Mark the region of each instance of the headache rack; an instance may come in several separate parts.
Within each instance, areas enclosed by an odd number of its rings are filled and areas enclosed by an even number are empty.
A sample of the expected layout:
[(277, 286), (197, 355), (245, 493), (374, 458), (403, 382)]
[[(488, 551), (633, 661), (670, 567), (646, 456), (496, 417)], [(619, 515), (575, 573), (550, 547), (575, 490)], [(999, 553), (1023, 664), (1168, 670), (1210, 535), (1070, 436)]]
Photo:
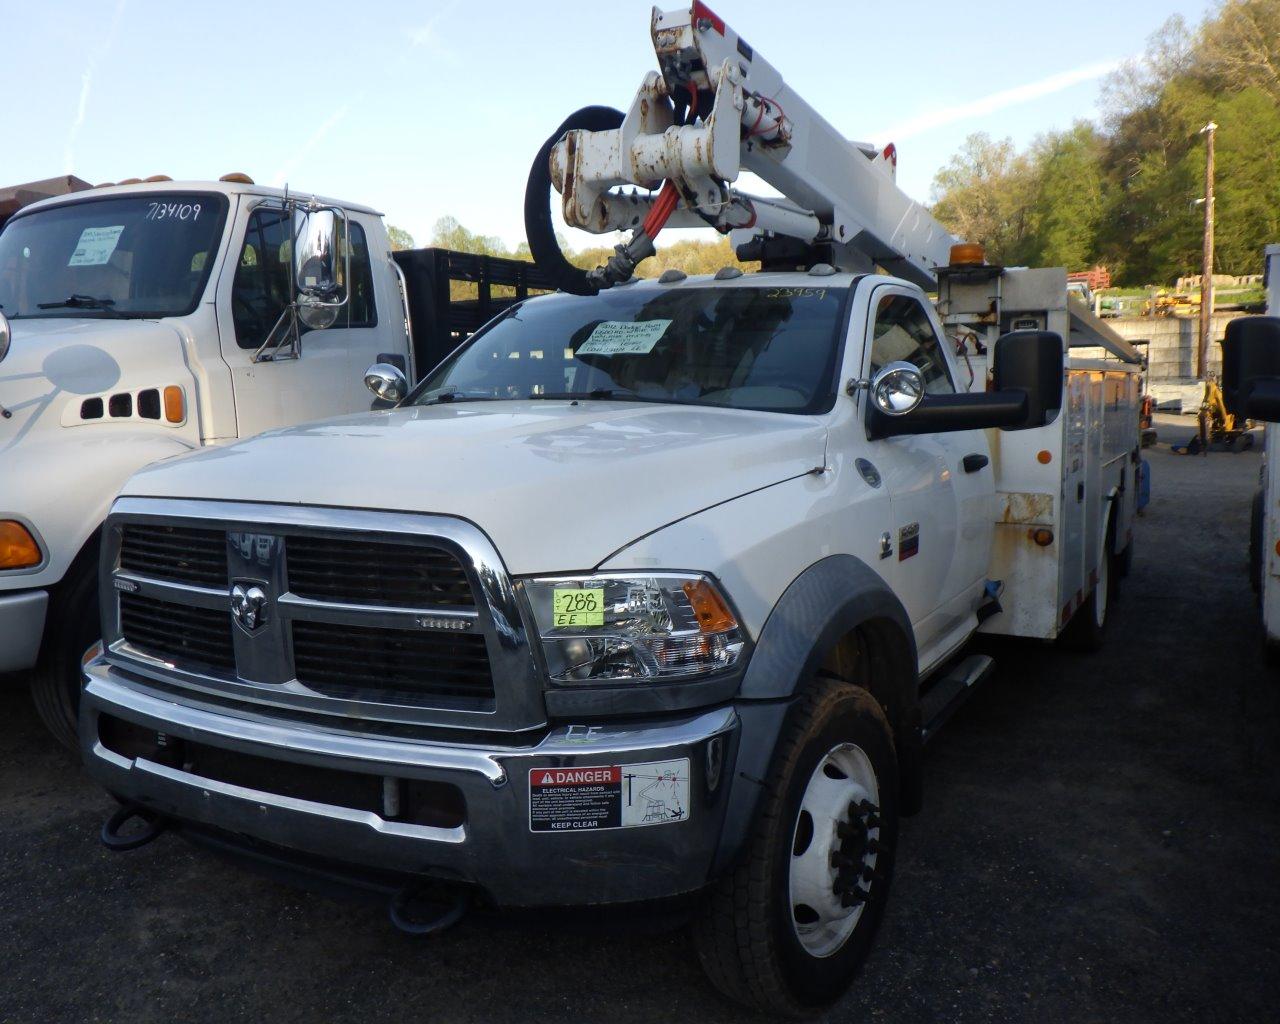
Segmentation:
[(454, 251), (439, 247), (397, 251), (391, 254), (406, 279), (415, 363), (420, 376), (424, 376), (480, 327), (515, 303), (531, 296), (554, 291), (556, 286), (545, 272), (529, 261)]

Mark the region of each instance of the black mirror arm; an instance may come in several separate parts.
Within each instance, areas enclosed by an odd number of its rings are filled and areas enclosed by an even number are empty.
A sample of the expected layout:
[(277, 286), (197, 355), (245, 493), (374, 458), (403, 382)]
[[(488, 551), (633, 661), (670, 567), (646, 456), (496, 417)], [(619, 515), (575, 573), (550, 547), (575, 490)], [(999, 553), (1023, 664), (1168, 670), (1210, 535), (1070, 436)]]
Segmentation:
[(1024, 424), (1028, 410), (1028, 394), (1020, 388), (1001, 391), (934, 395), (927, 395), (912, 412), (896, 417), (885, 415), (873, 406), (869, 408), (868, 431), (871, 440), (887, 437), (936, 433), (995, 427), (1018, 427)]

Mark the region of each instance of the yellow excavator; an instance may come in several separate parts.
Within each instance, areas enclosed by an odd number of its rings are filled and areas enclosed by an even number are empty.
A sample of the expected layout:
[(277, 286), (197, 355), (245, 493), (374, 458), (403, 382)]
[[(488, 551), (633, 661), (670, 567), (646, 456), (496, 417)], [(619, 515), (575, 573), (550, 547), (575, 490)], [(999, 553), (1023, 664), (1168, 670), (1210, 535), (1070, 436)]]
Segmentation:
[(1193, 455), (1207, 452), (1213, 444), (1221, 445), (1228, 451), (1247, 451), (1253, 447), (1254, 438), (1250, 431), (1252, 425), (1248, 420), (1235, 416), (1227, 408), (1222, 390), (1216, 377), (1210, 374), (1206, 379), (1204, 394), (1198, 415), (1198, 432), (1181, 451)]

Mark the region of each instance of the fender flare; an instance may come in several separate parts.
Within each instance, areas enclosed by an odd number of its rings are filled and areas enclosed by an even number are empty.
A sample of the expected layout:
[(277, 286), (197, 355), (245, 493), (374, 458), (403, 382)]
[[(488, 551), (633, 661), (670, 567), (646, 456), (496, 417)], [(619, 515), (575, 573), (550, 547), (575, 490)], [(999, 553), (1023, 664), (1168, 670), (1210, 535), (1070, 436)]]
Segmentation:
[(914, 813), (920, 806), (920, 722), (917, 654), (913, 632), (905, 608), (883, 579), (858, 558), (841, 553), (814, 563), (789, 585), (764, 624), (743, 679), (736, 708), (741, 725), (719, 847), (712, 866), (712, 878), (731, 867), (749, 834), (785, 720), (800, 686), (821, 667), (843, 638), (859, 628), (875, 629), (878, 640), (872, 694), (879, 700), (893, 729), (898, 753), (904, 813)]

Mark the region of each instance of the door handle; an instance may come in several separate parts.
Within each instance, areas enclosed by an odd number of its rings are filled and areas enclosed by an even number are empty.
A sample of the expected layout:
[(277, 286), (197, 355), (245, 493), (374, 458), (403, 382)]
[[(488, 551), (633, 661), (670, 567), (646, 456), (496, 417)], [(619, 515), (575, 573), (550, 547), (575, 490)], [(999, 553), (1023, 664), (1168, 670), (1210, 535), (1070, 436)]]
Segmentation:
[(970, 473), (978, 472), (989, 464), (989, 458), (986, 454), (972, 453), (964, 456), (962, 460), (962, 465), (965, 472)]

